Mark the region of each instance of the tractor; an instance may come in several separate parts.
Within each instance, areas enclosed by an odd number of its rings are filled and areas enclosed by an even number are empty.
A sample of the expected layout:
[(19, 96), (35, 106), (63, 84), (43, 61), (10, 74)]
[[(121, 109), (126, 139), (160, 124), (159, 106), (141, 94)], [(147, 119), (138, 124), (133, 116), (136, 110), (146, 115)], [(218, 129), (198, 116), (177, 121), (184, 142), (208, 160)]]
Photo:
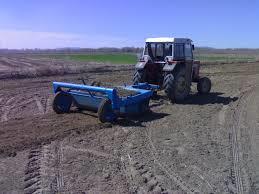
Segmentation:
[(185, 38), (168, 38), (165, 37), (161, 38), (147, 38), (143, 52), (143, 53), (135, 67), (136, 70), (134, 74), (133, 81), (133, 85), (140, 83), (146, 83), (158, 85), (164, 90), (169, 99), (173, 102), (177, 103), (182, 101), (189, 95), (192, 82), (197, 83), (197, 87), (198, 93), (202, 94), (206, 94), (210, 92), (211, 88), (211, 80), (206, 77), (200, 77), (199, 73), (200, 67), (200, 61), (194, 60), (193, 54), (194, 46), (191, 39)]

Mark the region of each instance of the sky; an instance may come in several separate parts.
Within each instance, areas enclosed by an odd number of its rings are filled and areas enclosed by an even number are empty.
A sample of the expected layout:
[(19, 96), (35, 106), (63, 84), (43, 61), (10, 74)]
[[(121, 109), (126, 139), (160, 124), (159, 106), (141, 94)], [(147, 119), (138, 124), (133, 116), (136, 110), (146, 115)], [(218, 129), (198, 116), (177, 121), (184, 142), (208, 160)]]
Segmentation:
[(259, 48), (259, 0), (33, 0), (32, 0), (0, 0), (0, 48), (50, 48), (73, 47), (95, 48), (102, 47), (116, 47), (133, 46), (138, 47), (144, 45), (145, 38), (150, 37), (187, 37), (192, 39), (197, 46), (205, 46), (217, 48)]

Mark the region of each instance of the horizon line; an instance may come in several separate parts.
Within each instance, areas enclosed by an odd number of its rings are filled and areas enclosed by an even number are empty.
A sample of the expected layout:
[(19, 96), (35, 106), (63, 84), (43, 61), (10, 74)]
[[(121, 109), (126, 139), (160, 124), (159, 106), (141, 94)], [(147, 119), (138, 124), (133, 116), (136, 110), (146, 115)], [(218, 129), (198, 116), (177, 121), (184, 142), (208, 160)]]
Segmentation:
[[(143, 47), (133, 46), (125, 46), (121, 47), (96, 47), (98, 48), (92, 47), (66, 47), (48, 48), (36, 48), (38, 47), (32, 48), (0, 48), (0, 50), (22, 50), (20, 51), (27, 50), (67, 50), (65, 49), (78, 50), (89, 49), (93, 50), (106, 49), (119, 49), (128, 48), (139, 49), (143, 49)], [(259, 48), (247, 47), (221, 47), (217, 47), (199, 46), (195, 46), (195, 48), (202, 49), (207, 49), (224, 50), (237, 50), (241, 49), (254, 50), (258, 50)]]

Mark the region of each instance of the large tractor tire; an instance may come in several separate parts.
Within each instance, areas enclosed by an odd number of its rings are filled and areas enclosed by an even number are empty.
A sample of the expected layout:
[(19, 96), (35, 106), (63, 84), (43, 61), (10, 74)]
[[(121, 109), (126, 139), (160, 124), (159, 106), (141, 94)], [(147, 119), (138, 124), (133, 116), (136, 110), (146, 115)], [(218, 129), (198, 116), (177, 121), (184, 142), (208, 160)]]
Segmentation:
[(200, 79), (199, 78), (197, 85), (197, 87), (198, 93), (202, 94), (206, 94), (210, 92), (211, 88), (211, 80), (209, 78), (205, 77), (204, 77)]
[(190, 86), (187, 81), (185, 77), (185, 70), (184, 68), (180, 68), (179, 70), (173, 73), (168, 74), (165, 76), (163, 85), (165, 92), (170, 100), (175, 103), (183, 101), (189, 94), (190, 92)]
[(133, 81), (133, 85), (140, 83), (142, 83), (146, 81), (145, 78), (146, 80), (145, 76), (146, 78), (145, 71), (143, 70), (137, 70), (134, 74)]
[(58, 114), (67, 113), (70, 111), (70, 107), (71, 107), (73, 101), (73, 97), (69, 94), (65, 92), (61, 91), (60, 91), (58, 92), (57, 92), (54, 98), (52, 106), (53, 110)]
[(112, 114), (112, 108), (111, 101), (107, 99), (103, 99), (101, 102), (101, 103), (98, 109), (98, 117), (100, 121), (100, 122), (104, 123), (107, 122), (111, 122), (112, 120), (111, 116)]

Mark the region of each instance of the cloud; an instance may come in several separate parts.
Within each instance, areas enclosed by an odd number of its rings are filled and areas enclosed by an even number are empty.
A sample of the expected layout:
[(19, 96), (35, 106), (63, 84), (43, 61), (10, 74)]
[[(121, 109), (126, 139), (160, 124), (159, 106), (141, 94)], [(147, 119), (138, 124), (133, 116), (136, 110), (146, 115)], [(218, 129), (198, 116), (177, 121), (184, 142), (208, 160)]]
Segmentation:
[(49, 48), (77, 47), (87, 48), (108, 47), (112, 47), (135, 46), (139, 46), (139, 43), (135, 41), (130, 41), (126, 38), (112, 37), (100, 35), (91, 36), (80, 34), (67, 33), (53, 32), (41, 32), (37, 31), (19, 30), (0, 30), (0, 48), (18, 49), (29, 48), (40, 48), (44, 49)]

